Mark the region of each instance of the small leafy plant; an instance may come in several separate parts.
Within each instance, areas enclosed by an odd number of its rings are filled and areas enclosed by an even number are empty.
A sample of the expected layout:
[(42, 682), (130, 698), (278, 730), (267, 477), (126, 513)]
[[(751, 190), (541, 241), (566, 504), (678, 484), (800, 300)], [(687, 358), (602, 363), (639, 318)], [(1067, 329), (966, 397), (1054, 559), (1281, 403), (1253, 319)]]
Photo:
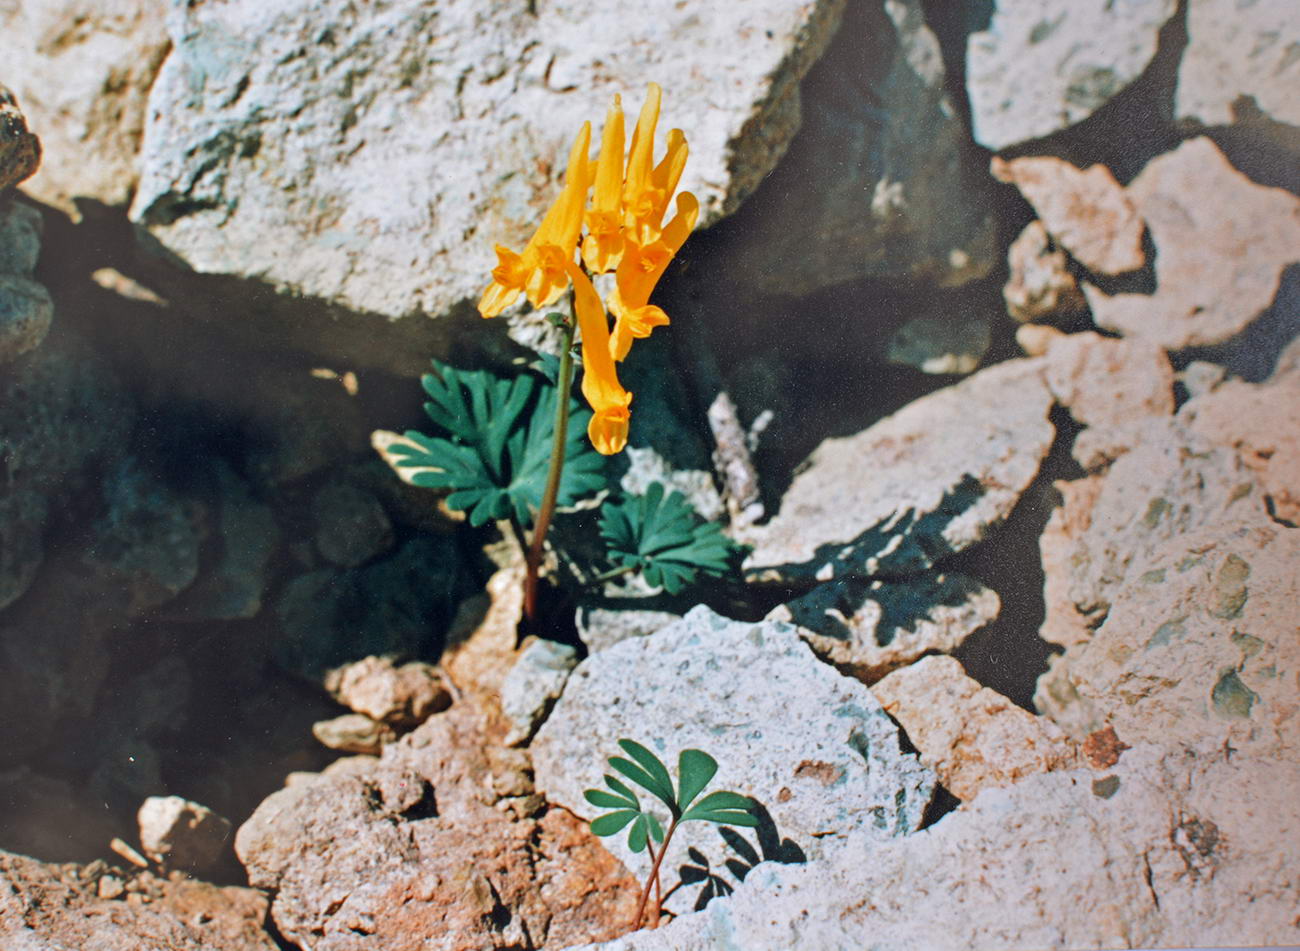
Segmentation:
[(615, 573), (641, 572), (647, 583), (672, 595), (695, 581), (698, 573), (721, 578), (728, 572), (736, 546), (722, 532), (720, 524), (702, 521), (680, 493), (666, 492), (662, 483), (651, 483), (644, 495), (607, 502), (603, 507), (599, 528), (607, 547), (607, 558), (615, 567)]
[(604, 779), (608, 789), (589, 789), (583, 793), (587, 801), (596, 807), (614, 810), (592, 820), (590, 826), (593, 833), (602, 837), (614, 835), (628, 827), (628, 846), (635, 854), (647, 850), (653, 865), (642, 890), (633, 927), (640, 928), (652, 887), (655, 893), (655, 907), (650, 921), (656, 925), (660, 916), (662, 896), (659, 881), (660, 867), (675, 830), (683, 821), (704, 821), (721, 825), (752, 827), (759, 823), (752, 813), (753, 800), (730, 791), (716, 791), (696, 800), (717, 772), (718, 764), (710, 755), (698, 749), (685, 749), (679, 755), (677, 792), (666, 766), (647, 748), (625, 737), (617, 743), (630, 758), (615, 756), (607, 760), (613, 769), (654, 796), (667, 808), (670, 820), (666, 833), (658, 817), (643, 808), (635, 792), (617, 777), (606, 774)]

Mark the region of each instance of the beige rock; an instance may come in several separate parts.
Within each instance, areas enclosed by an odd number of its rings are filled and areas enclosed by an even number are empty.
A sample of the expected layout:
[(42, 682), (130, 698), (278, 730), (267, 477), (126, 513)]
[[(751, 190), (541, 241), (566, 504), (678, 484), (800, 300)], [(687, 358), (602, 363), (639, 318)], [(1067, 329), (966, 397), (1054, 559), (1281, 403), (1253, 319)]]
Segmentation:
[(1036, 220), (1029, 223), (1008, 249), (1009, 278), (1002, 291), (1008, 313), (1017, 320), (1023, 322), (1046, 320), (1078, 313), (1085, 309), (1086, 302), (1075, 277), (1068, 268), (1066, 255), (1052, 246), (1051, 240), (1042, 222)]
[(164, 862), (170, 868), (201, 870), (212, 865), (229, 846), (232, 826), (228, 820), (202, 805), (176, 796), (153, 796), (144, 801), (137, 813), (141, 845), (145, 853), (156, 862)]
[(433, 665), (416, 661), (397, 666), (390, 657), (369, 657), (330, 671), (325, 677), (325, 687), (337, 701), (357, 713), (399, 727), (416, 726), (432, 715), (446, 709), (451, 704), (451, 695), (441, 674)]
[(1210, 747), (1221, 746), (1252, 755), (1295, 758), (1300, 706), (1295, 687), (1300, 668), (1300, 641), (1294, 611), (1300, 588), (1294, 567), (1300, 563), (1300, 537), (1259, 514), (1235, 522), (1223, 521), (1171, 538), (1133, 564), (1130, 579), (1116, 594), (1104, 622), (1088, 642), (1069, 647), (1035, 697), (1039, 708), (1080, 735), (1110, 725), (1129, 742), (1148, 740)]
[(1052, 341), (1065, 335), (1063, 331), (1051, 326), (1039, 324), (1023, 324), (1015, 330), (1015, 337), (1017, 344), (1027, 356), (1036, 357), (1046, 355)]
[(343, 752), (359, 754), (378, 754), (386, 743), (391, 742), (397, 737), (392, 728), (367, 716), (355, 712), (312, 724), (312, 734), (323, 746)]
[(933, 655), (892, 673), (871, 687), (884, 709), (900, 723), (912, 743), (919, 751), (922, 763), (934, 769), (941, 783), (960, 800), (971, 801), (985, 788), (1011, 785), (1031, 774), (1074, 767), (1078, 754), (1062, 730), (1052, 722), (1023, 710), (1005, 697), (969, 678), (956, 658)]
[(131, 199), (137, 180), (136, 160), (144, 127), (147, 96), (170, 44), (164, 25), (166, 6), (149, 0), (44, 0), (0, 6), (0, 35), (5, 36), (6, 74), (44, 141), (46, 157), (40, 172), (24, 187), (31, 195), (76, 214), (75, 198), (87, 198), (110, 205), (124, 205)]
[(1054, 241), (1085, 267), (1098, 274), (1116, 275), (1143, 267), (1145, 260), (1142, 245), (1144, 225), (1132, 202), (1106, 166), (1096, 164), (1083, 171), (1061, 159), (1050, 156), (1029, 156), (1007, 161), (996, 156), (991, 160), (990, 173), (1000, 181), (1015, 185), (1035, 209), (1043, 225)]
[(926, 574), (898, 582), (841, 579), (821, 585), (807, 594), (769, 612), (766, 619), (798, 624), (802, 636), (818, 656), (868, 684), (932, 651), (953, 651), (967, 636), (997, 618), (1001, 606), (997, 593), (969, 577), (949, 574)]
[(1018, 948), (1156, 948), (1294, 944), (1300, 885), (1294, 870), (1300, 861), (1300, 768), (1294, 761), (1144, 745), (1125, 753), (1113, 772), (1063, 771), (1030, 776), (1011, 787), (988, 790), (923, 833), (865, 848), (846, 847), (834, 859), (795, 867), (766, 863), (749, 873), (734, 894), (652, 931), (644, 930), (599, 946), (599, 951), (705, 951), (722, 947), (777, 951), (793, 948), (964, 951)]
[(1087, 640), (1092, 635), (1089, 620), (1078, 608), (1072, 594), (1072, 563), (1080, 538), (1090, 527), (1092, 509), (1103, 483), (1102, 476), (1095, 475), (1072, 481), (1058, 480), (1053, 484), (1061, 497), (1061, 503), (1053, 511), (1039, 539), (1040, 554), (1044, 577), (1045, 617), (1038, 634), (1046, 641), (1067, 647)]
[(36, 135), (28, 131), (25, 118), (12, 92), (5, 85), (0, 85), (0, 190), (29, 179), (39, 167), (41, 156), (41, 141)]
[(1210, 139), (1202, 137), (1185, 142), (1175, 150), (1152, 160), (1126, 191), (1148, 225), (1157, 252), (1155, 270), (1157, 285), (1154, 295), (1127, 293), (1111, 295), (1088, 283), (1083, 286), (1097, 326), (1129, 336), (1140, 336), (1171, 350), (1225, 342), (1247, 327), (1276, 297), (1283, 268), (1300, 260), (1300, 200), (1285, 190), (1257, 185), (1238, 172)]
[(359, 951), (409, 947), (445, 951), (544, 945), (556, 948), (610, 937), (626, 928), (635, 908), (636, 884), (579, 821), (563, 810), (553, 808), (538, 816), (525, 754), (519, 751), (491, 757), (483, 716), (468, 703), (458, 704), (386, 749), (378, 765), (319, 777), (271, 794), (236, 834), (236, 849), (255, 887), (274, 890), (272, 916), (286, 940), (319, 951)]
[(1300, 415), (1300, 374), (1281, 375), (1267, 384), (1255, 384), (1234, 380), (1188, 402), (1178, 414), (1188, 423), (1190, 429), (1216, 444), (1229, 446), (1237, 450), (1248, 468), (1256, 473), (1275, 516), (1294, 524), (1300, 524)]
[(1048, 417), (1052, 398), (1041, 378), (1043, 364), (1037, 360), (1012, 360), (985, 369), (954, 386), (927, 395), (857, 435), (825, 440), (799, 470), (773, 519), (753, 533), (754, 550), (745, 565), (754, 580), (831, 580), (835, 577), (908, 574), (928, 569), (940, 558), (975, 544), (1009, 513), (1035, 474), (1056, 433)]

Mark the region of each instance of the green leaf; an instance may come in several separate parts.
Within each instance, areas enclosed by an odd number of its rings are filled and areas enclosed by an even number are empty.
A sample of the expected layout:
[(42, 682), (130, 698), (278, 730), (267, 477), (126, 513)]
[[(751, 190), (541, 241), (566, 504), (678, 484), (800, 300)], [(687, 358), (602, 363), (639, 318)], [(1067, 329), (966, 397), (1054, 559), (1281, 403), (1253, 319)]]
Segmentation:
[(700, 820), (718, 823), (751, 827), (757, 825), (757, 820), (751, 813), (754, 801), (748, 797), (727, 791), (717, 791), (704, 797), (683, 814), (681, 821)]
[(637, 804), (637, 808), (639, 808), (639, 801), (634, 791), (615, 777), (605, 774), (604, 779), (607, 785), (617, 793), (629, 799)]
[(717, 772), (718, 764), (711, 756), (697, 749), (687, 749), (680, 752), (678, 766), (679, 788), (677, 799), (678, 808), (685, 811), (696, 797), (708, 784)]
[(664, 839), (664, 831), (658, 819), (653, 814), (645, 813), (650, 827), (650, 832), (655, 841), (662, 843)]
[[(395, 468), (422, 470), (409, 475), (411, 484), (448, 491), (447, 506), (467, 513), (474, 526), (513, 515), (522, 525), (530, 525), (541, 500), (549, 467), (554, 429), (556, 389), (530, 373), (506, 380), (486, 371), (463, 371), (434, 362), (436, 374), (426, 374), (421, 380), (428, 399), (423, 408), (439, 432), (433, 437), (409, 430), (404, 436), (414, 445), (395, 444), (387, 452)], [(591, 413), (572, 400), (565, 443), (566, 457), (558, 498), (559, 505), (569, 505), (605, 486), (604, 459), (588, 443), (584, 434)]]
[(600, 808), (621, 809), (631, 808), (639, 810), (639, 803), (605, 791), (596, 789), (588, 789), (583, 794), (587, 802)]
[(629, 831), (628, 840), (629, 847), (633, 853), (639, 853), (645, 849), (647, 842), (647, 817), (644, 813), (639, 815)]
[(666, 493), (661, 483), (652, 483), (643, 495), (604, 503), (599, 528), (607, 546), (607, 557), (615, 567), (633, 566), (641, 572), (648, 583), (674, 595), (694, 581), (699, 573), (720, 577), (727, 573), (737, 549), (716, 523), (703, 522), (679, 492)]
[(591, 830), (595, 835), (603, 837), (616, 834), (640, 814), (637, 810), (625, 809), (603, 815), (591, 821), (590, 826)]
[[(647, 748), (627, 738), (618, 740), (619, 746), (635, 760), (641, 771), (642, 778), (629, 774), (625, 769), (619, 769), (629, 778), (641, 785), (662, 801), (676, 814), (676, 805), (672, 780), (665, 765)], [(626, 759), (620, 762), (627, 763)]]

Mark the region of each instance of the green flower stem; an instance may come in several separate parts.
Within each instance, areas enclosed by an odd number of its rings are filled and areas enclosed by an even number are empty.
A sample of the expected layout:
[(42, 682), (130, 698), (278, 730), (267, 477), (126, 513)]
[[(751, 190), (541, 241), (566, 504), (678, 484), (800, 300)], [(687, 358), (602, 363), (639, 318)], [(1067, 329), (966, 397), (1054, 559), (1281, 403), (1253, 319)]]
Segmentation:
[(615, 568), (597, 575), (590, 580), (593, 585), (599, 584), (616, 579), (635, 572), (639, 566), (634, 564), (630, 564)]
[(546, 485), (535, 523), (531, 545), (527, 554), (524, 605), (525, 618), (531, 623), (535, 617), (538, 575), (546, 533), (555, 510), (564, 462), (573, 371), (573, 347), (576, 330), (576, 315), (571, 306), (571, 315), (563, 328), (558, 377), (553, 442)]
[(678, 823), (678, 819), (674, 818), (671, 823), (657, 854), (654, 858), (652, 869), (643, 889), (634, 921), (634, 930), (640, 928), (653, 883), (655, 887), (656, 899), (652, 927), (656, 929), (661, 915), (661, 897), (658, 886), (660, 867), (663, 858), (666, 853)]

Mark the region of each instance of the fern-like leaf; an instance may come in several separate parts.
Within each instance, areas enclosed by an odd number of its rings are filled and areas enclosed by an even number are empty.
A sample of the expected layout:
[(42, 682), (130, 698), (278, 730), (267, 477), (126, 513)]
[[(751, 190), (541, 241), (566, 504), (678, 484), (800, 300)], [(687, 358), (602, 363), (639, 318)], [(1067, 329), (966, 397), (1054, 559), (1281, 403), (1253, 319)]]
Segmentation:
[(694, 581), (699, 573), (719, 577), (727, 573), (735, 548), (717, 524), (702, 521), (682, 495), (674, 492), (666, 493), (661, 483), (651, 483), (645, 494), (603, 505), (600, 530), (607, 547), (607, 557), (617, 567), (632, 567), (641, 571), (647, 583), (675, 594)]

